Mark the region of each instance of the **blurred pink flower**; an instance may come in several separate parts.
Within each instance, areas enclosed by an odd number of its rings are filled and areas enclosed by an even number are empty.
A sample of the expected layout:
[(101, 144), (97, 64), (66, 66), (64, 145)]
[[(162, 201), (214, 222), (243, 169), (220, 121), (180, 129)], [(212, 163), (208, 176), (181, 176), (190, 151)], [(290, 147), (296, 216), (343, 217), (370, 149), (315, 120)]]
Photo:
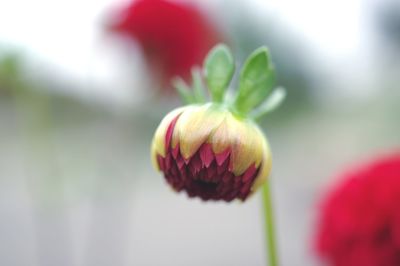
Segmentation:
[(372, 162), (343, 175), (344, 181), (334, 188), (325, 200), (322, 208), (316, 243), (317, 252), (332, 265), (339, 266), (391, 266), (400, 265), (400, 152), (391, 156), (380, 158)]
[(217, 43), (222, 39), (215, 26), (194, 6), (177, 2), (162, 0), (136, 0), (116, 14), (113, 20), (112, 28), (114, 32), (127, 36), (128, 38), (137, 42), (142, 48), (147, 61), (155, 75), (161, 78), (160, 82), (163, 88), (170, 89), (170, 82), (172, 77), (179, 76), (187, 80), (190, 74), (191, 68), (196, 65), (200, 65), (208, 51)]

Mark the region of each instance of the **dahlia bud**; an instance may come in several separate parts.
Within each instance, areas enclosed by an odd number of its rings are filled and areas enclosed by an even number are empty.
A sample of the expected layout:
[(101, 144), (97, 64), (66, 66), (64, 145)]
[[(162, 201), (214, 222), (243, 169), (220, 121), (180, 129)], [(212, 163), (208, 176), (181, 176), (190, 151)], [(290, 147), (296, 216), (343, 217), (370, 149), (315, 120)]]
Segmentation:
[(212, 103), (200, 105), (194, 105), (176, 109), (170, 113), (164, 118), (156, 132), (152, 152), (157, 167), (164, 172), (167, 182), (177, 191), (185, 190), (189, 196), (198, 196), (205, 200), (209, 199), (230, 201), (235, 198), (239, 198), (243, 200), (262, 183), (271, 170), (271, 157), (266, 139), (256, 124), (251, 121), (238, 118), (223, 107)]
[[(264, 105), (259, 105), (270, 94), (272, 87), (271, 77), (272, 69), (268, 61), (267, 52), (264, 48), (255, 52), (247, 61), (242, 71), (239, 92), (234, 103), (224, 102), (224, 93), (232, 77), (234, 70), (233, 58), (226, 46), (220, 45), (211, 51), (205, 62), (205, 78), (213, 99), (212, 103), (205, 103), (201, 91), (201, 79), (198, 71), (193, 73), (195, 87), (192, 92), (183, 88), (184, 84), (180, 81), (178, 85), (180, 93), (189, 105), (171, 111), (162, 121), (155, 133), (152, 145), (152, 159), (156, 168), (163, 172), (168, 183), (177, 191), (186, 191), (189, 197), (199, 197), (204, 200), (221, 200), (230, 201), (236, 198), (244, 200), (261, 186), (271, 171), (271, 156), (267, 140), (255, 121), (255, 118), (272, 110), (283, 98), (283, 90), (276, 90)], [(256, 112), (250, 112), (253, 108), (260, 106)]]

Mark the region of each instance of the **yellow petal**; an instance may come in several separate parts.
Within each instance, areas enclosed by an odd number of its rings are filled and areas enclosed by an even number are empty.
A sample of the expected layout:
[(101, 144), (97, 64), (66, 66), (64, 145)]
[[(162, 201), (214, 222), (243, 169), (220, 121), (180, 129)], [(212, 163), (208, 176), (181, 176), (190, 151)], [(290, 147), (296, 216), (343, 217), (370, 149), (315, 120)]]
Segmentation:
[(175, 118), (183, 112), (187, 107), (188, 106), (184, 107), (181, 107), (173, 110), (164, 117), (157, 129), (154, 135), (151, 147), (151, 156), (152, 162), (155, 168), (159, 170), (157, 159), (157, 155), (161, 155), (161, 156), (165, 157), (166, 150), (165, 149), (165, 137), (168, 127), (174, 118)]
[(232, 133), (231, 128), (228, 124), (227, 119), (229, 118), (225, 117), (223, 121), (221, 123), (214, 131), (209, 137), (207, 142), (211, 144), (212, 145), (212, 149), (215, 154), (217, 154), (221, 153), (231, 146), (232, 141)]
[(192, 106), (184, 111), (178, 120), (173, 135), (172, 142), (172, 146), (175, 147), (179, 141), (181, 155), (186, 159), (191, 157), (209, 137), (211, 133), (220, 125), (224, 118), (229, 112), (216, 105), (212, 104), (206, 104), (199, 106)]
[(232, 170), (235, 175), (242, 175), (253, 163), (257, 167), (259, 166), (263, 158), (263, 141), (264, 137), (262, 133), (254, 123), (250, 121), (237, 118), (230, 113), (210, 137), (209, 141), (212, 145), (213, 151), (217, 154), (222, 152), (228, 148), (231, 148), (231, 157), (233, 169)]
[(261, 168), (258, 173), (258, 174), (251, 188), (251, 193), (255, 192), (255, 191), (263, 185), (270, 173), (271, 172), (272, 162), (271, 154), (269, 146), (266, 138), (264, 138), (263, 141), (263, 159), (261, 164)]

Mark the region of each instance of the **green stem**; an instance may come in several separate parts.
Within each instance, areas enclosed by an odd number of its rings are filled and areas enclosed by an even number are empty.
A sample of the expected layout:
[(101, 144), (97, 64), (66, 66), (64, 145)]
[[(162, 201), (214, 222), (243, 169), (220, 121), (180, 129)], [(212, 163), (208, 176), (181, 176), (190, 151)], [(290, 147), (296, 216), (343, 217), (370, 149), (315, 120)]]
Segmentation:
[(267, 244), (269, 266), (278, 266), (278, 257), (276, 247), (276, 243), (274, 223), (273, 209), (272, 204), (270, 186), (270, 181), (269, 179), (263, 187), (263, 202), (265, 225), (265, 230), (266, 246)]

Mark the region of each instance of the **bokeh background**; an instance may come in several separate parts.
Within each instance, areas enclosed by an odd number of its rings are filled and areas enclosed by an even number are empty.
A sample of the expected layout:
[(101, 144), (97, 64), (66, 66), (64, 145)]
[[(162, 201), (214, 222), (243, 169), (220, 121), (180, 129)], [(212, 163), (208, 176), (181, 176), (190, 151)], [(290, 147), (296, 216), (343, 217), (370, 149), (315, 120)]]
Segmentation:
[[(163, 65), (157, 63), (165, 52), (156, 47), (164, 47), (163, 40), (156, 40), (160, 46), (144, 45), (112, 29), (111, 25), (122, 16), (118, 11), (131, 3), (114, 0), (92, 1), (4, 0), (0, 5), (0, 265), (58, 266), (193, 265), (266, 265), (261, 202), (258, 194), (245, 203), (202, 202), (171, 191), (160, 174), (152, 168), (149, 157), (149, 147), (154, 130), (165, 113), (180, 104), (162, 77)], [(263, 44), (269, 47), (278, 72), (278, 83), (287, 89), (288, 97), (284, 105), (261, 123), (268, 136), (273, 152), (273, 172), (271, 179), (276, 213), (279, 254), (283, 265), (325, 265), (313, 253), (312, 242), (320, 198), (339, 173), (357, 161), (394, 150), (400, 143), (400, 4), (397, 0), (283, 1), (245, 0), (174, 1), (178, 5), (189, 5), (203, 14), (208, 22), (233, 49), (239, 65), (250, 52)], [(151, 12), (145, 16), (158, 16)]]

